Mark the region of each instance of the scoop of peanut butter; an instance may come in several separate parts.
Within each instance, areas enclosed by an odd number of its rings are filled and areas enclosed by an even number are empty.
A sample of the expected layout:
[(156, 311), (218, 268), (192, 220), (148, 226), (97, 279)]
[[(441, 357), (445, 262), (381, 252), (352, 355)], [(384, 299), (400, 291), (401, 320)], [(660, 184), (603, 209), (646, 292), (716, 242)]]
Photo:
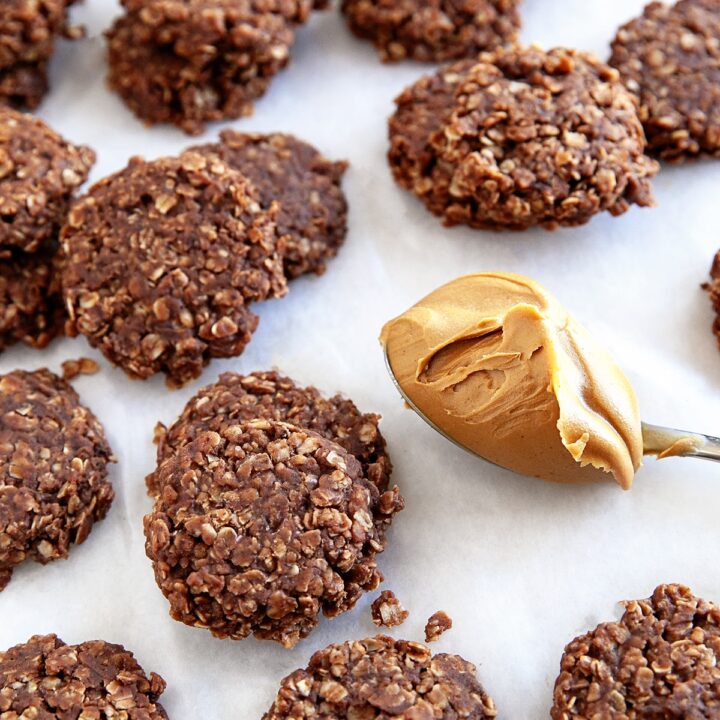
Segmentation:
[(399, 317), (385, 324), (381, 337), (391, 369), (408, 400), (439, 430), (480, 456), (519, 473), (552, 481), (579, 483), (612, 480), (628, 490), (644, 455), (637, 399), (631, 385), (606, 350), (593, 339), (542, 286), (525, 277), (504, 273), (482, 273), (461, 277), (434, 291)]

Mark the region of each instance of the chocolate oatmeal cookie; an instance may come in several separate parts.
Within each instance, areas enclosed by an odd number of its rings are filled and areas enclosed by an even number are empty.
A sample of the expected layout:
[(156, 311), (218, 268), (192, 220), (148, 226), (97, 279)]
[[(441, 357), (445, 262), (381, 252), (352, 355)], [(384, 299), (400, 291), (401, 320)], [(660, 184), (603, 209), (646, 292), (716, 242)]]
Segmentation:
[(475, 666), (456, 655), (441, 654), (433, 655), (427, 646), (417, 643), (379, 636), (364, 640), (332, 645), (315, 653), (306, 668), (294, 672), (283, 680), (275, 701), (262, 720), (369, 720), (392, 717), (401, 720), (481, 720), (497, 717), (494, 704), (477, 679)]
[(62, 298), (56, 259), (56, 243), (50, 243), (38, 252), (30, 254), (17, 250), (12, 252), (6, 257), (0, 257), (0, 352), (19, 341), (36, 348), (43, 348), (53, 339), (62, 333), (66, 317)]
[[(217, 382), (202, 389), (188, 402), (181, 415), (168, 429), (159, 424), (157, 436), (158, 447), (157, 454), (158, 465), (208, 430), (221, 433), (226, 426), (258, 419), (283, 421), (310, 430), (339, 445), (361, 462), (363, 475), (383, 493), (387, 490), (392, 469), (391, 462), (386, 450), (386, 443), (378, 428), (380, 417), (375, 414), (361, 413), (352, 401), (338, 394), (326, 400), (315, 387), (300, 387), (292, 380), (273, 371), (241, 375), (231, 372), (222, 374)], [(158, 495), (157, 474), (153, 473), (146, 478), (150, 495)]]
[[(649, 178), (657, 172), (657, 165), (644, 155), (645, 140), (633, 98), (619, 81), (618, 74), (589, 55), (570, 50), (513, 47), (483, 54), (470, 68), (443, 70), (434, 78), (424, 80), (398, 98), (398, 112), (390, 121), (391, 143), (390, 160), (397, 182), (415, 192), (432, 212), (442, 217), (446, 225), (466, 224), (479, 229), (520, 230), (540, 224), (550, 229), (560, 225), (580, 225), (604, 209), (616, 216), (626, 211), (632, 203), (647, 207), (653, 202)], [(411, 113), (415, 102), (422, 108), (417, 127)], [(439, 98), (429, 98), (435, 87), (440, 87)]]
[(95, 153), (87, 146), (75, 146), (64, 139), (38, 118), (7, 108), (0, 108), (0, 249), (15, 248), (34, 253), (44, 242), (56, 240), (74, 191), (84, 183), (95, 160)]
[(261, 204), (268, 208), (276, 199), (280, 206), (277, 220), (278, 230), (285, 240), (284, 268), (288, 278), (295, 278), (310, 271), (320, 275), (326, 268), (325, 261), (336, 255), (346, 236), (348, 205), (340, 184), (348, 163), (329, 161), (312, 146), (290, 135), (282, 134), (243, 134), (229, 130), (221, 133), (221, 142), (196, 148), (200, 152), (213, 152), (248, 178), (259, 194)]
[(304, 22), (311, 8), (310, 0), (133, 0), (124, 0), (127, 13), (119, 18), (108, 33), (109, 63), (109, 84), (125, 101), (133, 112), (148, 123), (173, 123), (192, 135), (201, 132), (206, 121), (235, 118), (251, 114), (254, 100), (265, 94), (273, 76), (288, 64), (296, 24)]
[(111, 360), (133, 377), (144, 378), (164, 371), (170, 385), (179, 386), (197, 377), (212, 357), (229, 357), (241, 354), (257, 324), (257, 318), (248, 308), (248, 302), (284, 295), (286, 287), (274, 220), (275, 207), (266, 213), (255, 200), (256, 193), (242, 176), (215, 157), (187, 152), (176, 158), (164, 158), (150, 162), (134, 157), (125, 169), (97, 183), (73, 208), (61, 234), (64, 256), (62, 279), (69, 320), (66, 329), (70, 335), (83, 334)]
[(515, 40), (520, 23), (517, 0), (343, 0), (341, 7), (351, 29), (358, 37), (372, 41), (384, 62), (410, 59), (425, 62), (437, 62), (474, 57), (480, 52), (510, 43)]
[(561, 673), (556, 682), (551, 717), (555, 720), (570, 720), (574, 718), (602, 718), (622, 720), (661, 719), (710, 720), (720, 717), (720, 609), (710, 603), (695, 597), (687, 587), (680, 585), (660, 585), (649, 599), (624, 602), (625, 612), (620, 621), (602, 624), (587, 634), (575, 639), (566, 647), (561, 663)]
[(11, 720), (23, 718), (70, 720), (93, 720), (101, 718), (127, 718), (131, 720), (166, 720), (167, 716), (158, 699), (165, 690), (165, 681), (155, 673), (146, 674), (133, 655), (121, 646), (101, 641), (91, 641), (76, 645), (67, 645), (55, 635), (37, 636), (30, 637), (27, 642), (0, 653), (0, 715)]
[(0, 14), (0, 105), (8, 105), (12, 107), (33, 109), (37, 107), (48, 89), (47, 62), (53, 53), (56, 35), (70, 33), (66, 25), (66, 8), (71, 3), (66, 0), (4, 0)]
[(270, 419), (224, 425), (219, 432), (206, 431), (161, 464), (157, 472), (157, 486), (162, 489), (151, 513), (145, 517), (146, 552), (153, 564), (157, 583), (169, 601), (171, 617), (190, 625), (206, 628), (218, 637), (271, 639), (291, 648), (317, 625), (320, 611), (330, 618), (352, 608), (364, 591), (374, 590), (382, 579), (374, 557), (385, 548), (385, 531), (404, 504), (397, 488), (382, 493), (363, 476), (361, 464), (341, 447), (313, 432)]
[(720, 156), (720, 4), (715, 0), (682, 0), (671, 7), (657, 1), (647, 5), (642, 15), (620, 28), (613, 43), (610, 64), (617, 68), (630, 90), (637, 95), (640, 105), (640, 114), (646, 133), (649, 153), (666, 160), (677, 162), (700, 155)]
[(0, 377), (0, 591), (9, 581), (14, 567), (29, 558), (43, 564), (68, 556), (70, 543), (81, 544), (88, 536), (94, 523), (104, 518), (113, 499), (113, 490), (108, 478), (107, 466), (113, 459), (101, 425), (92, 412), (82, 405), (76, 392), (68, 383), (47, 370), (31, 372), (17, 370)]
[(709, 293), (716, 316), (712, 329), (720, 345), (720, 250), (715, 257), (711, 268), (710, 277), (710, 282), (703, 286)]

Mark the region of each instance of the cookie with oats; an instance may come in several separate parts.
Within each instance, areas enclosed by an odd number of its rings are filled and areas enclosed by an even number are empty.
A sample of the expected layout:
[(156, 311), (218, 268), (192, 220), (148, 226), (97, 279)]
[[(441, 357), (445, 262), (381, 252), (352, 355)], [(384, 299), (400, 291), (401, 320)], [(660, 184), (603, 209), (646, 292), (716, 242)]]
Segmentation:
[(60, 287), (58, 265), (56, 257), (57, 243), (51, 243), (34, 253), (27, 253), (17, 250), (4, 257), (0, 256), (0, 352), (15, 343), (22, 342), (32, 347), (43, 348), (55, 337), (62, 334), (66, 317)]
[[(650, 179), (657, 171), (657, 164), (644, 155), (645, 139), (633, 97), (620, 82), (617, 72), (585, 53), (563, 49), (544, 51), (534, 46), (506, 48), (483, 54), (470, 68), (450, 72), (451, 84), (440, 71), (433, 81), (422, 80), (418, 92), (408, 91), (398, 99), (398, 114), (390, 122), (391, 135), (400, 134), (400, 142), (393, 137), (390, 159), (398, 183), (412, 189), (432, 212), (442, 217), (446, 225), (466, 224), (479, 229), (522, 230), (538, 224), (549, 228), (584, 224), (602, 210), (619, 216), (633, 204), (648, 206), (653, 204)], [(437, 103), (452, 105), (420, 116), (423, 127), (402, 129), (401, 113), (413, 123), (408, 111), (416, 96), (429, 107), (425, 96), (434, 83), (445, 89)], [(440, 123), (423, 143), (425, 127), (438, 117)]]
[(373, 41), (384, 63), (409, 59), (424, 62), (438, 62), (474, 57), (480, 52), (513, 42), (516, 38), (520, 23), (517, 0), (373, 0), (343, 0), (341, 7), (355, 36)]
[(69, 335), (83, 334), (113, 362), (131, 376), (143, 379), (163, 371), (170, 386), (179, 386), (199, 376), (212, 357), (238, 356), (250, 340), (259, 319), (248, 309), (248, 303), (283, 295), (287, 290), (272, 207), (268, 213), (256, 202), (256, 193), (244, 177), (217, 158), (187, 151), (178, 157), (148, 161), (134, 157), (125, 169), (99, 182), (73, 206), (61, 235), (64, 257), (62, 279), (69, 320), (66, 329)]
[(475, 666), (457, 655), (441, 654), (433, 655), (428, 647), (419, 643), (379, 636), (372, 638), (332, 645), (315, 653), (306, 668), (295, 671), (282, 681), (275, 701), (262, 720), (360, 720), (391, 717), (400, 720), (483, 720), (498, 717), (494, 703), (477, 679)]
[(671, 162), (678, 162), (701, 155), (720, 156), (720, 4), (715, 0), (682, 0), (671, 6), (656, 1), (647, 5), (641, 15), (620, 28), (612, 44), (611, 65), (617, 68), (629, 89), (637, 95), (640, 106), (640, 114), (648, 141), (648, 153)]
[(107, 34), (109, 55), (109, 83), (136, 115), (149, 124), (172, 123), (191, 134), (199, 134), (207, 121), (235, 118), (252, 114), (254, 101), (266, 92), (273, 77), (288, 64), (296, 26), (307, 19), (312, 3), (306, 0), (124, 0), (126, 13), (118, 18)]
[(37, 718), (41, 720), (79, 718), (131, 718), (135, 720), (167, 720), (167, 715), (158, 701), (165, 689), (165, 681), (155, 673), (146, 674), (133, 655), (122, 646), (100, 641), (85, 642), (78, 645), (67, 645), (55, 635), (36, 636), (25, 642), (0, 653), (0, 713), (6, 718)]
[(67, 0), (3, 0), (0, 16), (0, 104), (18, 108), (34, 109), (38, 106), (48, 89), (47, 64), (53, 53), (56, 37), (62, 34), (68, 37), (78, 35), (77, 29), (67, 27), (66, 18), (67, 6), (72, 3)]
[(289, 648), (308, 635), (318, 623), (320, 612), (331, 618), (352, 608), (363, 593), (376, 588), (382, 579), (375, 556), (385, 548), (385, 531), (404, 504), (397, 488), (382, 493), (364, 477), (359, 461), (337, 444), (313, 432), (270, 419), (224, 425), (218, 432), (206, 431), (158, 466), (157, 485), (161, 490), (151, 513), (145, 517), (146, 552), (153, 564), (156, 581), (169, 602), (171, 617), (187, 624), (208, 629), (217, 637), (271, 639)]
[(602, 624), (588, 633), (575, 639), (566, 647), (561, 663), (561, 672), (555, 684), (551, 717), (555, 720), (606, 718), (610, 720), (634, 720), (663, 718), (710, 719), (720, 717), (720, 609), (711, 603), (698, 598), (685, 585), (659, 585), (648, 600), (624, 601), (625, 611), (620, 621)]
[(46, 369), (33, 372), (17, 370), (0, 377), (0, 591), (9, 582), (14, 568), (29, 558), (43, 564), (68, 556), (71, 545), (85, 542), (95, 522), (103, 520), (115, 495), (108, 479), (108, 466), (113, 457), (100, 423), (91, 411), (82, 405), (76, 392), (68, 383)]
[(44, 243), (56, 240), (75, 190), (84, 183), (95, 161), (95, 153), (87, 146), (77, 146), (64, 139), (39, 118), (7, 108), (0, 107), (0, 254), (9, 247), (35, 253)]
[[(381, 493), (387, 490), (392, 468), (385, 441), (378, 427), (380, 418), (377, 414), (361, 413), (351, 400), (339, 395), (326, 399), (316, 388), (299, 386), (292, 380), (274, 371), (268, 371), (242, 375), (230, 372), (221, 374), (217, 382), (202, 389), (188, 401), (181, 415), (169, 428), (159, 425), (157, 431), (157, 457), (158, 465), (197, 438), (200, 433), (208, 431), (220, 432), (229, 425), (260, 419), (286, 422), (312, 431), (338, 444), (360, 461), (364, 477), (376, 486)], [(146, 478), (150, 495), (158, 495), (157, 474), (153, 473)]]
[(287, 278), (292, 279), (306, 273), (322, 274), (326, 268), (326, 261), (335, 256), (346, 238), (348, 204), (341, 187), (342, 178), (347, 168), (347, 163), (329, 161), (313, 146), (293, 136), (280, 133), (267, 134), (243, 133), (228, 130), (221, 133), (220, 142), (194, 149), (214, 153), (247, 177), (258, 192), (261, 204), (267, 208), (276, 200), (280, 206), (277, 218), (278, 231), (284, 238), (284, 265)]

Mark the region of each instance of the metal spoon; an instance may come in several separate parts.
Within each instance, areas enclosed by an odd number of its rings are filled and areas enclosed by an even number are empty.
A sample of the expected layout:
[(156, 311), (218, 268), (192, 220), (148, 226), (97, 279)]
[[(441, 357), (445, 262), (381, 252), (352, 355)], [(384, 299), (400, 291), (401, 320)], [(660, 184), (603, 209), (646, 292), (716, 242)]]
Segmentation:
[[(673, 456), (702, 458), (716, 461), (720, 461), (720, 438), (702, 434), (686, 432), (654, 425), (642, 422), (643, 449), (645, 455), (656, 455), (659, 459)], [(456, 445), (487, 461), (487, 460), (446, 433), (428, 418), (412, 401), (404, 391), (394, 374), (385, 346), (384, 351), (385, 363), (394, 385), (409, 407), (417, 413), (423, 420), (444, 437)]]

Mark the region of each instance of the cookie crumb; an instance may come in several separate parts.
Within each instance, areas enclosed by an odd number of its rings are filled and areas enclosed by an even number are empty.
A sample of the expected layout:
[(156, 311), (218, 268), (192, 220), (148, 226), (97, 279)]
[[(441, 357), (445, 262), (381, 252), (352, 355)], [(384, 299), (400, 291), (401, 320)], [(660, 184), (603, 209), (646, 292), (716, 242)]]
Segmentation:
[(432, 642), (438, 639), (443, 633), (452, 628), (453, 622), (451, 618), (443, 611), (436, 611), (428, 620), (425, 627), (425, 642)]
[(371, 605), (371, 613), (374, 624), (380, 627), (395, 627), (403, 624), (409, 615), (409, 613), (404, 607), (392, 591), (384, 590), (379, 596)]
[(82, 358), (75, 360), (69, 360), (65, 361), (61, 364), (62, 372), (62, 376), (65, 381), (70, 381), (81, 375), (95, 375), (99, 370), (99, 366), (97, 362), (89, 358)]

